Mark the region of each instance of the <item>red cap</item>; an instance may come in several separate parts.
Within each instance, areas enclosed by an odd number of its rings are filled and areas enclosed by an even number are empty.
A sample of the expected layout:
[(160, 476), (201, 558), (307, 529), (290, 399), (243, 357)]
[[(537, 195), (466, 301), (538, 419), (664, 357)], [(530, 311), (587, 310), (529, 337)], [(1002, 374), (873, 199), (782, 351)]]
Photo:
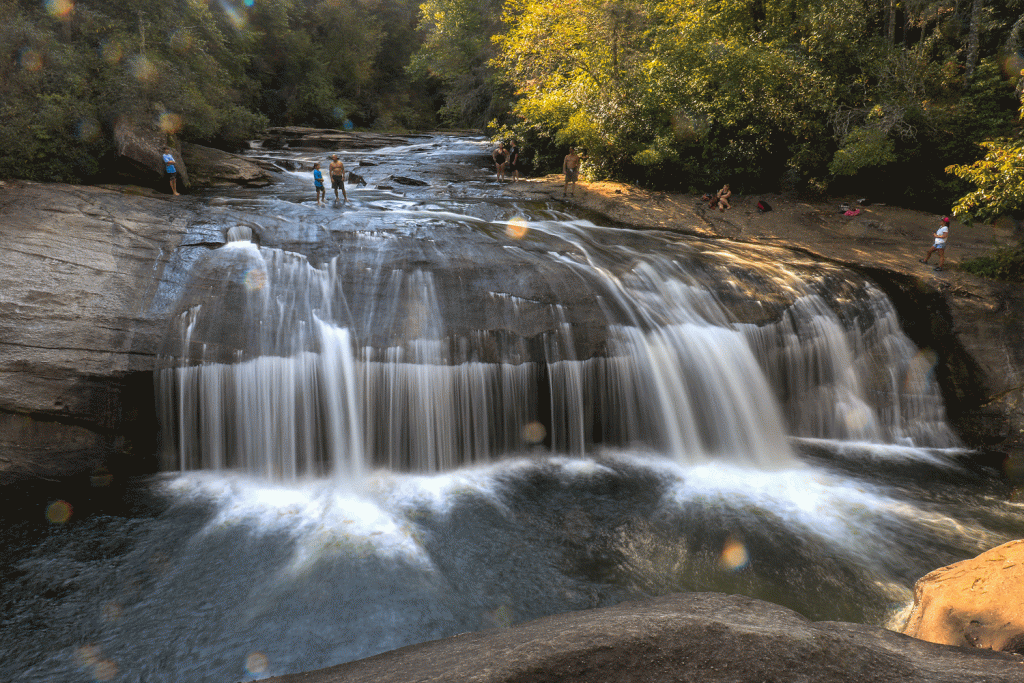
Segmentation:
[(943, 217), (942, 220), (943, 223), (949, 223), (950, 221), (951, 220), (947, 217)]

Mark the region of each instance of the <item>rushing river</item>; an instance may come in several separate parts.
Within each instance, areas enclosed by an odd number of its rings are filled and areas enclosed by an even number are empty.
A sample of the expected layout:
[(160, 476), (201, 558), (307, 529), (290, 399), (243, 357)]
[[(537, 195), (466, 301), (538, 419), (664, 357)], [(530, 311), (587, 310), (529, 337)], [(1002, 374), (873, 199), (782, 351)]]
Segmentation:
[(786, 605), (813, 619), (897, 625), (922, 574), (1021, 535), (1020, 506), (1008, 502), (997, 473), (976, 466), (946, 424), (931, 351), (916, 349), (902, 333), (893, 306), (872, 283), (851, 272), (780, 250), (595, 224), (558, 202), (523, 201), (489, 174), (487, 148), (482, 140), (438, 137), (386, 149), (341, 154), (368, 184), (348, 187), (349, 204), (316, 206), (308, 166), (322, 154), (256, 152), (288, 169), (271, 189), (211, 192), (151, 306), (166, 316), (169, 331), (156, 376), (166, 474), (131, 485), (119, 511), (10, 525), (0, 621), (0, 681), (238, 681), (323, 667), (426, 640), (677, 590), (741, 593)]

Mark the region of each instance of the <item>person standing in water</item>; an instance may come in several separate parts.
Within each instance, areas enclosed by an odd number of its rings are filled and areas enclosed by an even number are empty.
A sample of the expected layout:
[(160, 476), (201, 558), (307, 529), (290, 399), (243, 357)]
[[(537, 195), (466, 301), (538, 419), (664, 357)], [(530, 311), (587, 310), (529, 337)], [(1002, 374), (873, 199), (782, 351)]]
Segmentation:
[(314, 185), (316, 192), (317, 205), (322, 206), (326, 196), (326, 192), (323, 175), (320, 169), (320, 162), (314, 162), (313, 167), (313, 173)]
[(564, 183), (563, 186), (563, 196), (565, 196), (571, 182), (572, 188), (570, 194), (574, 197), (575, 188), (579, 173), (579, 167), (581, 158), (573, 147), (570, 147), (568, 154), (564, 157), (563, 164)]
[(497, 181), (500, 183), (504, 180), (505, 167), (508, 157), (503, 142), (500, 142), (497, 148), (492, 153), (492, 158), (495, 164)]
[(939, 262), (935, 269), (937, 271), (942, 271), (944, 267), (944, 258), (945, 248), (949, 235), (949, 227), (950, 219), (947, 217), (942, 217), (942, 223), (934, 235), (934, 242), (932, 247), (928, 250), (924, 259), (920, 259), (920, 263), (927, 264), (932, 254), (937, 252), (939, 256)]
[(339, 154), (332, 154), (331, 157), (332, 160), (329, 166), (329, 173), (331, 177), (332, 187), (335, 193), (336, 202), (338, 199), (338, 190), (341, 190), (345, 202), (347, 202), (347, 193), (344, 186), (345, 176), (345, 168), (343, 163), (339, 158)]
[(174, 196), (180, 195), (176, 188), (176, 183), (178, 175), (176, 168), (176, 162), (170, 148), (165, 146), (163, 150), (162, 160), (165, 165), (165, 173)]
[(508, 151), (509, 159), (507, 170), (511, 172), (513, 176), (513, 182), (517, 182), (519, 178), (519, 157), (520, 151), (516, 141), (512, 140)]

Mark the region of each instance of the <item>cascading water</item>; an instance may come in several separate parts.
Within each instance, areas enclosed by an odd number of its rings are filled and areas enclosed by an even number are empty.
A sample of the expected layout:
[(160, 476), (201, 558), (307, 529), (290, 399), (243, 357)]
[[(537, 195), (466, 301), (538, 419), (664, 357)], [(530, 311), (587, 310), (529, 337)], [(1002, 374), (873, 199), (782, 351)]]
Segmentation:
[[(542, 204), (522, 204), (482, 181), (435, 183), (400, 194), (371, 186), (349, 190), (352, 206), (315, 208), (306, 175), (297, 173), (272, 191), (237, 194), (210, 208), (191, 245), (222, 235), (223, 247), (183, 247), (176, 263), (183, 289), (161, 299), (171, 322), (157, 381), (167, 470), (131, 513), (49, 528), (31, 546), (15, 543), (0, 635), (13, 654), (0, 662), (0, 680), (245, 680), (339, 663), (420, 641), (673, 590), (739, 592), (785, 604), (813, 618), (889, 623), (907, 603), (914, 579), (942, 564), (979, 552), (1021, 532), (1014, 506), (999, 499), (988, 474), (965, 467), (945, 419), (931, 359), (903, 336), (893, 306), (874, 285), (853, 273), (779, 250), (601, 227)], [(471, 176), (487, 164), (480, 142), (445, 139), (358, 155), (380, 179), (406, 166), (436, 169), (437, 177)]]

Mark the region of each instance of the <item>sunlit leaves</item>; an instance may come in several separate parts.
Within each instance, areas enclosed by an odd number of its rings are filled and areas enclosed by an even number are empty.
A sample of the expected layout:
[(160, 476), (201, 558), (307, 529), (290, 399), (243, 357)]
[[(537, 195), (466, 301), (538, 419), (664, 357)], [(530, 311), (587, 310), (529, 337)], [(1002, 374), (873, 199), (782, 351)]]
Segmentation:
[(986, 157), (971, 164), (951, 165), (945, 170), (975, 185), (977, 189), (961, 198), (951, 211), (958, 217), (988, 221), (1003, 215), (1024, 213), (1024, 140), (985, 141), (980, 145), (987, 150)]

